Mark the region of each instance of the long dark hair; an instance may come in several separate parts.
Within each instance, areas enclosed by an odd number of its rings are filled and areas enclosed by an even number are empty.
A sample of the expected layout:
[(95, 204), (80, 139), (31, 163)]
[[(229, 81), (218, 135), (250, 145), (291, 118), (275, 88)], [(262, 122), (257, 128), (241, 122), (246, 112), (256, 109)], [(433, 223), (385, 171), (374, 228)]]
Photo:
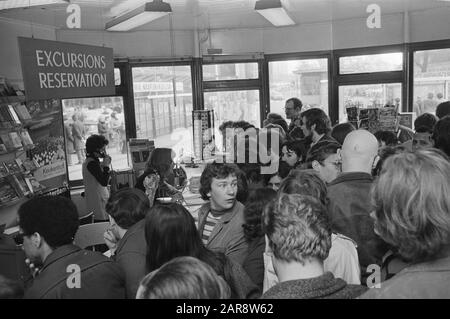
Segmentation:
[(214, 253), (205, 247), (197, 230), (194, 219), (187, 209), (179, 204), (172, 203), (168, 204), (158, 204), (152, 207), (146, 217), (145, 228), (145, 236), (147, 244), (146, 264), (147, 272), (153, 271), (174, 258), (182, 256), (189, 256), (197, 258), (211, 266), (219, 275), (223, 274), (223, 256)]
[(264, 235), (261, 223), (262, 215), (265, 206), (272, 200), (277, 196), (277, 192), (270, 188), (259, 188), (250, 192), (244, 211), (244, 226), (243, 224), (245, 238), (249, 241), (264, 236)]
[(146, 165), (146, 172), (151, 173), (155, 172), (159, 174), (162, 180), (169, 175), (172, 163), (172, 149), (168, 148), (157, 148), (152, 151), (150, 156)]

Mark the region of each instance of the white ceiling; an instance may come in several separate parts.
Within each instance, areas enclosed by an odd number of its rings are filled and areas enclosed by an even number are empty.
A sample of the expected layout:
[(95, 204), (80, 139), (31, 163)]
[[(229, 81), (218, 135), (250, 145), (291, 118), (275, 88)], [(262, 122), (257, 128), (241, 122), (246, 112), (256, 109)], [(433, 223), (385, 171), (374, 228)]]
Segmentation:
[[(271, 27), (271, 24), (267, 21), (254, 10), (255, 0), (164, 0), (171, 5), (173, 12), (171, 16), (173, 30), (211, 29), (252, 28)], [(366, 12), (367, 5), (374, 3), (380, 5), (382, 14), (400, 13), (406, 11), (418, 11), (450, 6), (449, 0), (281, 0), (296, 23), (301, 24), (338, 20), (369, 16)], [(151, 0), (71, 0), (71, 3), (79, 4), (81, 8), (81, 29), (86, 30), (103, 30), (105, 23), (115, 16)], [(5, 18), (21, 20), (32, 23), (53, 26), (57, 28), (65, 29), (67, 16), (65, 3), (51, 6), (25, 8), (0, 11), (0, 19)], [(166, 16), (141, 27), (135, 30), (171, 30), (170, 18)]]

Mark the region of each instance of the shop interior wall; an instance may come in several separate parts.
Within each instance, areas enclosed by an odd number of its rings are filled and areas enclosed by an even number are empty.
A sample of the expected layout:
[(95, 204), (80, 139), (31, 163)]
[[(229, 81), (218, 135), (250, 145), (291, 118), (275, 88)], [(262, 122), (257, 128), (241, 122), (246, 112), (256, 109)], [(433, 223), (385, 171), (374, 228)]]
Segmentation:
[(29, 37), (33, 34), (35, 38), (50, 40), (55, 40), (56, 38), (55, 28), (47, 26), (35, 25), (9, 19), (4, 19), (0, 18), (0, 76), (6, 76), (12, 84), (16, 84), (23, 89), (23, 81), (17, 37)]

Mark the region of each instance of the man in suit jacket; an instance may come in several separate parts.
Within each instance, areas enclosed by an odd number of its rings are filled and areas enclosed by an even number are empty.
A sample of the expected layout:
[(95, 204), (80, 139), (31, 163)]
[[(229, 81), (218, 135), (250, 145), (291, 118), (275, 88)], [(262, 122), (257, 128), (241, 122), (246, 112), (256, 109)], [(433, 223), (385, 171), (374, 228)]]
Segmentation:
[(34, 272), (34, 278), (26, 285), (25, 298), (30, 299), (119, 299), (125, 297), (124, 280), (123, 273), (117, 264), (100, 253), (84, 250), (72, 244), (74, 237), (79, 225), (77, 208), (72, 201), (64, 197), (44, 196), (33, 198), (21, 205), (18, 212), (19, 218), (20, 235), (23, 239), (23, 248)]

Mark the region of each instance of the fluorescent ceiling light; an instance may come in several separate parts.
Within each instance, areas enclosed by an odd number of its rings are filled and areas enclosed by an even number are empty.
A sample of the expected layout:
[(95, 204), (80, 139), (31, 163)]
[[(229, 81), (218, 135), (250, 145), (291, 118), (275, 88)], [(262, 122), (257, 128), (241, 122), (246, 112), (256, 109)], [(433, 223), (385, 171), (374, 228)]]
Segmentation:
[(161, 0), (155, 0), (152, 2), (148, 2), (145, 4), (120, 16), (117, 17), (110, 21), (106, 23), (105, 29), (111, 31), (127, 31), (150, 22), (168, 14), (172, 12), (170, 4), (166, 3)]
[(0, 10), (19, 8), (24, 8), (32, 6), (42, 6), (52, 4), (64, 3), (68, 3), (70, 1), (68, 0), (4, 0), (2, 1), (0, 0)]
[(296, 23), (292, 19), (288, 14), (282, 5), (280, 0), (260, 0), (255, 3), (255, 10), (275, 26), (282, 26), (293, 25)]

